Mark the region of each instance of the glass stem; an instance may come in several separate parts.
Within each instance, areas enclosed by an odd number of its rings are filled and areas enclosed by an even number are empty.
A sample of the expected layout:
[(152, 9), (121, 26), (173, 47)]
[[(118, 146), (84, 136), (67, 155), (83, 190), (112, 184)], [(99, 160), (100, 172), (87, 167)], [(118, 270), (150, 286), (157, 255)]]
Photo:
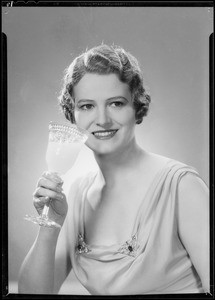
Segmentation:
[(47, 204), (45, 204), (42, 212), (42, 217), (47, 218), (48, 217), (49, 207)]

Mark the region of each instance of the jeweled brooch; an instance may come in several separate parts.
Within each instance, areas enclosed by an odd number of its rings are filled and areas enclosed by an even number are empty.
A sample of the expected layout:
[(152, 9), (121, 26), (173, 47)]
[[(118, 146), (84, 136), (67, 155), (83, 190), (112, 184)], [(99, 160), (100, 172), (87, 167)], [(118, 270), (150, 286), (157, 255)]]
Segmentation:
[(117, 252), (131, 256), (135, 257), (136, 255), (137, 250), (139, 247), (138, 243), (137, 242), (137, 237), (135, 234), (131, 239), (126, 241), (117, 251)]
[(84, 241), (84, 239), (82, 235), (80, 233), (78, 236), (78, 244), (76, 248), (76, 252), (79, 254), (83, 253), (87, 253), (91, 251), (89, 248), (89, 247)]

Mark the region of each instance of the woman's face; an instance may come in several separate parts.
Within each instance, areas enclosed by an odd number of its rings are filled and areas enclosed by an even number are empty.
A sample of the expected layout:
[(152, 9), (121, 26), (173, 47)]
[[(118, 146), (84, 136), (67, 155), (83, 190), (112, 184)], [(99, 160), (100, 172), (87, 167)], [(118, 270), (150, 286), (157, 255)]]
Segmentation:
[(118, 151), (124, 151), (134, 140), (134, 130), (136, 122), (135, 117), (135, 110), (134, 110), (130, 92), (127, 84), (121, 82), (115, 74), (101, 75), (87, 73), (74, 88), (75, 108), (74, 114), (77, 126), (87, 130), (90, 134), (86, 144), (88, 147), (98, 154), (106, 154), (115, 153)]

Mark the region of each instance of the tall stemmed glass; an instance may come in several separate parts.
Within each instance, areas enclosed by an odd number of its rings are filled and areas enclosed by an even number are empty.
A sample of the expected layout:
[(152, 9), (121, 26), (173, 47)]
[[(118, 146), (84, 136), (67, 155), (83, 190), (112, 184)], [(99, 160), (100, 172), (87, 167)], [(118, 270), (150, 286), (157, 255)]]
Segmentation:
[[(55, 122), (49, 122), (49, 132), (48, 145), (46, 153), (46, 161), (48, 166), (48, 170), (59, 177), (63, 175), (73, 166), (80, 151), (82, 147), (87, 140), (88, 136), (86, 131), (78, 127), (74, 124), (68, 124), (66, 125)], [(49, 205), (45, 205), (42, 214), (39, 216), (32, 216), (26, 215), (25, 219), (41, 226), (49, 227), (51, 228), (56, 227), (60, 228), (61, 226), (52, 220), (48, 218)]]

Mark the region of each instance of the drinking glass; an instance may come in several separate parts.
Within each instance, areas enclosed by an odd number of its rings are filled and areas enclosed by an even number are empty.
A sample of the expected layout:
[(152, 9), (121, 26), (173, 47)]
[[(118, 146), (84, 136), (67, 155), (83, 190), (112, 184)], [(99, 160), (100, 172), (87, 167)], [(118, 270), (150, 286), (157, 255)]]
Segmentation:
[[(74, 164), (79, 153), (82, 147), (88, 138), (87, 131), (83, 129), (78, 127), (74, 124), (62, 124), (55, 122), (50, 121), (49, 125), (49, 129), (48, 144), (46, 154), (46, 160), (50, 174), (57, 175), (57, 179), (58, 178), (65, 174)], [(25, 219), (41, 226), (49, 227), (51, 228), (56, 227), (60, 228), (61, 226), (52, 220), (48, 218), (49, 206), (50, 202), (44, 206), (41, 216), (34, 216), (26, 215)], [(57, 183), (62, 183), (62, 180)]]

